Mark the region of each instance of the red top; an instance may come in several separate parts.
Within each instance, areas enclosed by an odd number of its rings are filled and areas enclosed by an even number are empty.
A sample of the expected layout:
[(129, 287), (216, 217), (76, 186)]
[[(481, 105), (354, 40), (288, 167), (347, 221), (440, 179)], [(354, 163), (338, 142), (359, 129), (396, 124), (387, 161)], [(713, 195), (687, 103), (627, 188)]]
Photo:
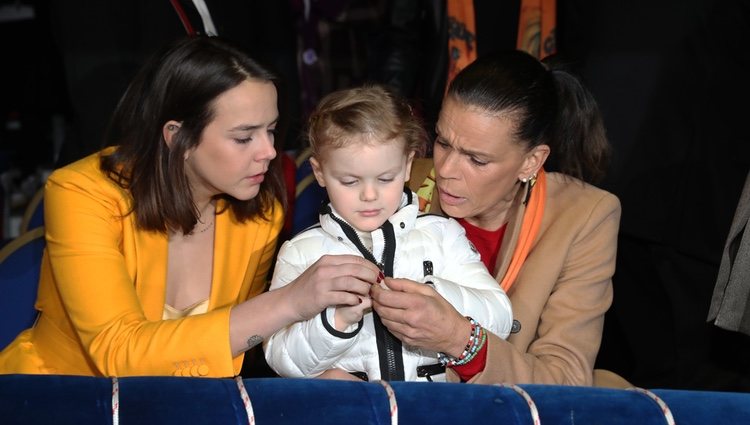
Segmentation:
[(502, 240), (508, 224), (506, 223), (496, 230), (492, 231), (485, 230), (475, 226), (462, 219), (457, 220), (465, 230), (468, 238), (474, 245), (481, 256), (482, 261), (491, 273), (494, 271)]
[[(502, 226), (498, 229), (493, 231), (488, 231), (475, 226), (462, 219), (458, 219), (459, 222), (466, 231), (468, 239), (472, 242), (479, 253), (483, 262), (489, 271), (494, 270), (504, 234), (507, 227), (507, 223)], [(466, 382), (483, 370), (486, 364), (487, 348), (486, 343), (475, 357), (468, 364), (453, 367), (453, 369), (459, 376), (462, 382)]]

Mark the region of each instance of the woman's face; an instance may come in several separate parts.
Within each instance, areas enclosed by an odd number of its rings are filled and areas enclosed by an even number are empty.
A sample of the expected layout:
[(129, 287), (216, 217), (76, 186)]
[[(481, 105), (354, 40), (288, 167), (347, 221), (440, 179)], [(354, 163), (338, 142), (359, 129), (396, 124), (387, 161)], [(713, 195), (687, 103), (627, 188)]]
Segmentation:
[(506, 222), (506, 213), (519, 187), (519, 179), (527, 177), (536, 172), (534, 156), (513, 139), (513, 122), (506, 116), (491, 115), (475, 107), (465, 105), (452, 97), (446, 97), (436, 126), (437, 136), (433, 153), (440, 204), (443, 211), (451, 217), (465, 219), (473, 225), (489, 230), (495, 230)]
[(217, 97), (213, 104), (214, 118), (204, 129), (199, 144), (186, 153), (186, 171), (193, 190), (194, 201), (198, 204), (218, 194), (227, 194), (239, 200), (249, 200), (258, 194), (271, 160), (277, 155), (274, 146), (274, 134), (278, 119), (277, 93), (274, 85), (267, 81), (247, 80)]

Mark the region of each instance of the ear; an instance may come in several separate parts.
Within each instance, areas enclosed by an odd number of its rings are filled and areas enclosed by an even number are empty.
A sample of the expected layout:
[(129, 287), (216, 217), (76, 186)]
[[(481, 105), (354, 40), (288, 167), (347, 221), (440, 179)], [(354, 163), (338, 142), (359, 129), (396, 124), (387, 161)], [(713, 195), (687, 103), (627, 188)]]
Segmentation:
[(415, 158), (415, 152), (411, 151), (408, 156), (406, 162), (406, 164), (405, 181), (409, 182), (410, 178), (411, 170), (414, 158)]
[(163, 125), (162, 132), (163, 138), (169, 149), (173, 148), (173, 139), (174, 135), (178, 132), (181, 124), (174, 120), (170, 120)]
[(326, 187), (325, 181), (323, 177), (323, 172), (321, 166), (319, 162), (315, 157), (311, 157), (310, 160), (311, 167), (315, 177), (318, 183), (321, 187)]
[(519, 172), (518, 178), (519, 180), (528, 179), (537, 174), (542, 167), (549, 155), (550, 149), (548, 145), (543, 144), (534, 147), (528, 152), (525, 155), (522, 166)]

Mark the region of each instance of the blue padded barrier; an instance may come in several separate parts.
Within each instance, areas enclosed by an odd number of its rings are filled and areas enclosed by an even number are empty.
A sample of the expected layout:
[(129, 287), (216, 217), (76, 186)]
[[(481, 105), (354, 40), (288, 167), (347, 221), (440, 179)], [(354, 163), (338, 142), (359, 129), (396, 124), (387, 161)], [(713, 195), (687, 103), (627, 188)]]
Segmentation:
[[(264, 378), (243, 380), (251, 402), (256, 424), (391, 424), (389, 401), (384, 387), (377, 383), (299, 379)], [(119, 424), (248, 424), (246, 411), (235, 380), (227, 378), (129, 377), (119, 379)], [(107, 378), (56, 376), (1, 375), (0, 380), (0, 424), (112, 424), (112, 380)], [(510, 387), (440, 383), (392, 382), (391, 386), (396, 394), (398, 423), (405, 424), (457, 425), (464, 424), (533, 424), (531, 412), (525, 399)], [(537, 406), (541, 425), (622, 424), (663, 425), (667, 422), (659, 404), (647, 395), (634, 391), (597, 388), (537, 385), (520, 385)], [(750, 394), (673, 390), (651, 390), (653, 394), (665, 402), (678, 425), (719, 424), (750, 424)]]

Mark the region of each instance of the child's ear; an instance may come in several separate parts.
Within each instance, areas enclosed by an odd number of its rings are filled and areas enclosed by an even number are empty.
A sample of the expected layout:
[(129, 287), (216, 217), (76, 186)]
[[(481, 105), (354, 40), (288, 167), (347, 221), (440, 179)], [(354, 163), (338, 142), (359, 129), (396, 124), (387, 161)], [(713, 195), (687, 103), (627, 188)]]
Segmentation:
[(321, 166), (319, 162), (315, 157), (311, 157), (310, 162), (313, 173), (318, 183), (322, 187), (326, 186)]
[(409, 181), (410, 179), (410, 175), (413, 162), (413, 161), (415, 157), (415, 152), (413, 151), (409, 153), (409, 154), (406, 161), (406, 166), (405, 181)]

